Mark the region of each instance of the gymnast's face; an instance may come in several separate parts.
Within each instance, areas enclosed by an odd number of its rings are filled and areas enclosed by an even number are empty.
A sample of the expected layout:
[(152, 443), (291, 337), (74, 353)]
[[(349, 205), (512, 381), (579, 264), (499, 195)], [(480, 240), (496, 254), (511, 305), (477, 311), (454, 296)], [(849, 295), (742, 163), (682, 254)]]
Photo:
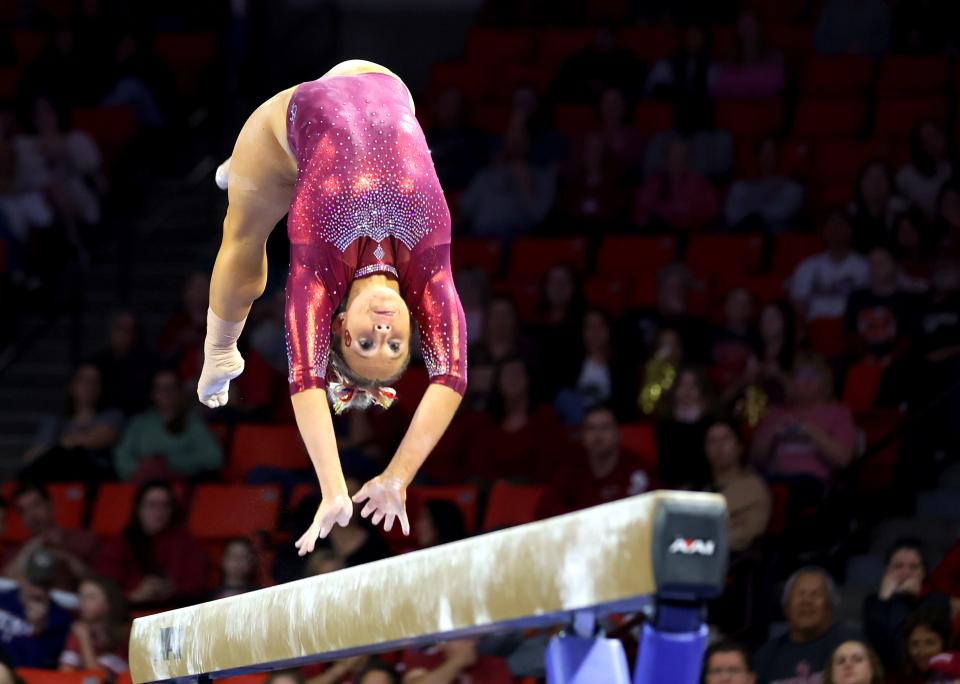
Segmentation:
[(334, 323), (334, 332), (339, 332), (342, 339), (341, 349), (344, 359), (352, 371), (369, 380), (382, 381), (395, 377), (402, 369), (410, 351), (411, 322), (409, 309), (397, 291), (384, 286), (368, 287), (351, 300), (346, 310)]

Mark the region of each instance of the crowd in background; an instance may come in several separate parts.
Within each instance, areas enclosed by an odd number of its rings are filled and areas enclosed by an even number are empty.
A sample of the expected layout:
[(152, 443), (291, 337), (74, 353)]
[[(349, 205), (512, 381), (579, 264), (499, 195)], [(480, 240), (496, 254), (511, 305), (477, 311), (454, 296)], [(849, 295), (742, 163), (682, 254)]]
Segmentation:
[[(731, 560), (726, 593), (709, 607), (715, 637), (703, 669), (708, 684), (811, 682), (907, 684), (960, 673), (960, 655), (952, 655), (960, 612), (960, 544), (932, 563), (924, 541), (908, 535), (890, 541), (880, 582), (857, 610), (838, 615), (846, 562), (867, 529), (893, 513), (910, 514), (916, 491), (932, 487), (957, 459), (960, 371), (960, 181), (951, 130), (937, 116), (913, 120), (901, 154), (868, 158), (853, 183), (834, 196), (784, 163), (792, 142), (776, 132), (745, 141), (717, 125), (718, 101), (794, 97), (796, 73), (788, 58), (767, 39), (765, 14), (737, 2), (624, 3), (625, 17), (681, 23), (675, 53), (647, 63), (615, 42), (615, 24), (601, 19), (589, 45), (558, 63), (547, 84), (517, 83), (502, 106), (496, 133), (476, 123), (485, 104), (469, 86), (431, 86), (417, 108), (455, 221), (453, 247), (457, 285), (468, 321), (470, 378), (462, 409), (419, 475), (423, 485), (475, 484), (484, 493), (500, 480), (543, 486), (540, 518), (660, 488), (720, 492), (729, 503)], [(307, 558), (298, 558), (292, 543), (311, 522), (318, 501), (314, 494), (286, 507), (279, 534), (232, 539), (211, 553), (184, 525), (192, 488), (224, 478), (232, 430), (244, 423), (289, 424), (281, 287), (273, 287), (256, 303), (241, 344), (247, 366), (224, 409), (205, 410), (194, 399), (205, 331), (209, 278), (200, 270), (183, 283), (182, 303), (156, 340), (145, 339), (135, 310), (117, 309), (99, 351), (76, 366), (59, 410), (50, 412), (24, 456), (10, 501), (0, 501), (0, 541), (8, 506), (30, 531), (27, 542), (0, 547), (0, 658), (13, 667), (99, 669), (110, 681), (126, 672), (127, 616), (225, 596), (464, 538), (475, 525), (450, 501), (429, 501), (413, 524), (413, 537), (399, 546), (358, 516)], [(0, 236), (6, 256), (5, 284), (19, 293), (42, 287), (55, 244), (62, 260), (87, 261), (108, 184), (94, 139), (70, 126), (66, 112), (79, 106), (122, 103), (134, 107), (139, 125), (160, 131), (168, 124), (176, 91), (137, 33), (100, 36), (96, 2), (79, 11), (24, 74), (16, 100), (0, 108)], [(506, 682), (543, 676), (543, 653), (550, 631), (460, 641), (271, 676), (296, 682)], [(948, 25), (954, 9), (948, 1), (829, 0), (811, 4), (814, 50), (821, 55), (940, 52), (956, 46)], [(383, 467), (398, 443), (427, 381), (421, 360), (415, 358), (393, 410), (346, 414), (336, 420), (337, 442), (351, 489)], [(92, 501), (102, 482), (129, 481), (138, 487), (129, 522), (119, 534), (105, 538), (57, 526), (47, 484), (79, 481)], [(652, 269), (632, 274), (648, 292), (616, 303), (598, 266), (604, 240), (614, 234), (668, 238), (671, 254)], [(591, 257), (580, 263), (558, 260), (535, 274), (458, 258), (458, 245), (499, 244), (506, 256), (523, 236), (582, 239)], [(749, 235), (757, 240), (765, 279), (723, 280), (696, 268), (690, 248), (700, 235)], [(872, 464), (866, 422), (877, 414), (901, 429), (892, 477), (872, 499), (862, 490)], [(504, 26), (535, 24), (553, 12), (532, 2), (487, 2), (480, 20)], [(635, 126), (632, 111), (648, 102), (669, 103), (671, 118), (663, 130), (647, 133)], [(820, 236), (820, 247), (776, 271), (777, 246), (797, 235)], [(712, 53), (710, 22), (733, 25), (734, 51), (721, 59)], [(287, 495), (311, 473), (257, 471), (257, 482), (278, 482)], [(558, 124), (559, 113), (574, 104), (592, 113), (574, 132)], [(96, 89), (78, 85), (87, 64), (100, 75)], [(634, 427), (652, 437), (652, 448), (626, 438)], [(285, 254), (271, 251), (271, 271), (283, 274)], [(585, 21), (592, 3), (569, 3), (584, 12), (565, 19)]]

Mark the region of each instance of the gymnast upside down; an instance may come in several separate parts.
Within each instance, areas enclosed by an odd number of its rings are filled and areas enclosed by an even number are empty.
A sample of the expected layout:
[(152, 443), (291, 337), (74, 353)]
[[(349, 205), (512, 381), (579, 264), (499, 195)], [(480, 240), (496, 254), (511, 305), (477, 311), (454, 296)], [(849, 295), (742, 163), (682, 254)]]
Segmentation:
[[(348, 525), (355, 503), (366, 502), (360, 514), (389, 531), (398, 519), (405, 535), (410, 533), (405, 507), (406, 489), (448, 426), (461, 401), (467, 379), (465, 318), (450, 270), (450, 216), (409, 91), (399, 78), (383, 66), (359, 60), (341, 63), (319, 79), (281, 92), (258, 107), (243, 126), (230, 158), (217, 171), (217, 184), (227, 186), (228, 202), (222, 241), (212, 274), (203, 370), (198, 383), (198, 399), (210, 408), (226, 405), (230, 381), (242, 373), (244, 363), (236, 344), (253, 301), (263, 293), (267, 279), (266, 240), (276, 224), (286, 213), (291, 250), (286, 292), (286, 336), (290, 388), (295, 417), (321, 486), (322, 500), (312, 524), (296, 543), (300, 556), (313, 551), (317, 537), (325, 537), (335, 524)], [(422, 352), (431, 381), (394, 456), (382, 474), (366, 483), (350, 501), (341, 468), (327, 394), (335, 412), (374, 405), (389, 406), (396, 393), (388, 386), (403, 374), (410, 357), (413, 320), (419, 328)]]

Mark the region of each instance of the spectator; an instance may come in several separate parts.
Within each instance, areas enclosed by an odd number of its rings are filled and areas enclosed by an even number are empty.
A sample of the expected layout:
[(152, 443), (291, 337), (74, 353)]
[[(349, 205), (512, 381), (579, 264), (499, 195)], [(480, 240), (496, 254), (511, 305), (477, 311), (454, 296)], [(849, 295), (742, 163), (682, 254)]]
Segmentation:
[(642, 83), (644, 66), (631, 51), (618, 46), (614, 26), (607, 25), (597, 28), (589, 46), (572, 56), (560, 66), (550, 88), (552, 100), (569, 102), (592, 103), (598, 100), (605, 89), (615, 88), (632, 95), (638, 92)]
[(125, 480), (141, 480), (156, 476), (182, 478), (196, 477), (217, 469), (223, 464), (222, 449), (199, 416), (188, 408), (185, 393), (176, 374), (171, 371), (161, 370), (155, 375), (152, 395), (154, 408), (133, 417), (114, 453), (114, 466), (119, 477)]
[(719, 420), (712, 423), (706, 433), (705, 450), (712, 474), (712, 490), (722, 494), (726, 501), (728, 513), (728, 541), (730, 549), (735, 552), (745, 551), (767, 530), (771, 513), (772, 502), (770, 490), (761, 478), (745, 464), (745, 451), (742, 439), (734, 424), (725, 420)]
[(33, 481), (86, 481), (92, 484), (113, 478), (111, 450), (118, 440), (124, 417), (120, 411), (105, 407), (100, 369), (92, 363), (84, 363), (76, 368), (68, 388), (64, 411), (56, 415), (47, 416), (40, 425), (32, 445), (24, 455), (25, 466), (19, 479)]
[(681, 337), (677, 330), (665, 328), (658, 333), (656, 346), (644, 366), (642, 376), (642, 384), (638, 394), (637, 403), (643, 414), (649, 416), (664, 412), (669, 398), (668, 392), (675, 384), (679, 369), (684, 365), (685, 351)]
[(750, 659), (749, 654), (745, 647), (730, 641), (718, 641), (709, 646), (704, 656), (703, 665), (702, 684), (756, 684), (756, 676), (750, 666)]
[(100, 368), (104, 395), (106, 405), (118, 407), (128, 415), (138, 412), (146, 406), (151, 380), (155, 371), (155, 358), (142, 342), (140, 325), (135, 314), (127, 309), (114, 313), (111, 321), (107, 347), (95, 355), (91, 360)]
[(482, 236), (501, 237), (514, 236), (528, 233), (545, 218), (553, 203), (555, 194), (555, 174), (552, 169), (539, 167), (530, 160), (530, 138), (526, 126), (515, 118), (508, 126), (502, 148), (493, 163), (480, 170), (472, 179), (460, 199), (461, 215), (471, 234)]
[(551, 267), (544, 277), (540, 297), (535, 314), (534, 338), (538, 352), (545, 354), (550, 358), (543, 365), (548, 368), (555, 368), (570, 362), (572, 354), (569, 348), (557, 349), (565, 345), (554, 345), (552, 341), (573, 339), (580, 333), (584, 304), (578, 276), (571, 267), (562, 264)]
[(705, 455), (705, 437), (712, 420), (712, 405), (708, 381), (701, 371), (689, 367), (678, 372), (675, 383), (664, 397), (663, 414), (655, 425), (659, 467), (658, 480), (665, 489), (704, 489), (711, 481), (710, 468)]
[(510, 298), (502, 296), (495, 296), (489, 302), (484, 319), (484, 325), (482, 339), (477, 343), (476, 348), (481, 348), (492, 362), (498, 363), (511, 356), (522, 355), (528, 358), (533, 356), (534, 347), (521, 331), (515, 305)]
[(884, 684), (884, 669), (876, 653), (864, 641), (850, 640), (839, 645), (830, 657), (829, 664), (824, 673), (823, 684)]
[(641, 133), (635, 128), (630, 120), (631, 109), (625, 91), (615, 88), (606, 88), (599, 99), (598, 112), (599, 128), (593, 132), (598, 134), (603, 146), (604, 158), (613, 162), (621, 169), (629, 173), (638, 168), (643, 160), (643, 141)]
[(710, 376), (717, 390), (724, 393), (745, 375), (750, 358), (758, 344), (758, 337), (753, 324), (754, 297), (747, 288), (735, 287), (728, 292), (723, 307), (723, 324), (713, 333), (712, 340), (711, 359), (712, 363)]
[(151, 481), (141, 485), (135, 498), (132, 517), (126, 529), (119, 535), (105, 541), (97, 560), (97, 572), (115, 581), (121, 588), (130, 604), (136, 606), (176, 605), (202, 597), (207, 589), (207, 557), (205, 551), (183, 525), (174, 491), (167, 482)]
[(102, 671), (108, 681), (113, 681), (120, 675), (129, 670), (127, 659), (129, 628), (125, 602), (118, 586), (108, 578), (90, 577), (82, 582), (78, 591), (79, 603), (78, 614), (59, 660), (61, 671)]
[(58, 559), (45, 549), (38, 548), (28, 555), (24, 572), (18, 581), (18, 587), (0, 592), (0, 661), (15, 667), (54, 669), (68, 634), (72, 620), (69, 613), (51, 600), (50, 589), (56, 577)]
[[(305, 683), (302, 676), (289, 683), (291, 684), (337, 684), (343, 682), (361, 682), (360, 673), (367, 669), (368, 663), (372, 660), (370, 655), (360, 655), (339, 660), (332, 663), (324, 669), (322, 674), (310, 677)], [(286, 684), (281, 679), (281, 684)]]
[(937, 238), (946, 240), (953, 244), (960, 242), (960, 187), (954, 182), (950, 182), (942, 186), (937, 199), (936, 219), (938, 231)]
[(460, 540), (467, 537), (466, 525), (461, 509), (452, 501), (436, 499), (423, 502), (414, 530), (419, 548), (428, 548)]
[(787, 581), (783, 596), (782, 605), (788, 624), (788, 631), (781, 636), (772, 638), (762, 645), (755, 655), (754, 662), (758, 684), (792, 684), (796, 682), (814, 683), (829, 664), (830, 656), (838, 646), (848, 640), (847, 630), (834, 622), (834, 610), (838, 602), (838, 594), (832, 578), (821, 568), (809, 566), (796, 571)]
[(55, 219), (54, 211), (40, 183), (43, 179), (31, 174), (30, 169), (37, 165), (38, 161), (29, 157), (32, 150), (15, 144), (0, 134), (0, 238), (7, 247), (12, 275), (25, 284), (29, 273), (41, 265), (33, 264), (28, 254), (36, 240), (35, 229), (51, 227)]
[(553, 475), (546, 489), (538, 517), (548, 517), (604, 503), (644, 492), (653, 488), (652, 476), (640, 455), (625, 450), (621, 447), (619, 427), (614, 411), (601, 403), (587, 409), (580, 431), (582, 451), (576, 458), (567, 463), (558, 463), (553, 468)]
[(886, 52), (890, 46), (891, 32), (891, 9), (884, 0), (828, 0), (819, 18), (814, 39), (814, 46), (818, 53), (825, 55), (857, 54), (876, 55)]
[(955, 651), (940, 653), (930, 659), (930, 670), (933, 674), (933, 678), (928, 681), (933, 682), (938, 682), (942, 684), (960, 684), (960, 653)]
[(770, 98), (775, 96), (783, 89), (785, 82), (785, 70), (782, 55), (775, 51), (769, 49), (766, 43), (760, 18), (755, 10), (743, 9), (738, 17), (736, 27), (736, 52), (734, 60), (717, 67), (711, 89), (714, 96), (718, 98)]
[(891, 679), (891, 684), (923, 684), (931, 680), (932, 671), (930, 664), (931, 659), (949, 647), (951, 642), (951, 624), (949, 618), (936, 608), (922, 608), (910, 614), (903, 625), (901, 647), (901, 657), (903, 665)]
[(586, 135), (576, 157), (564, 176), (558, 209), (565, 219), (580, 230), (585, 228), (594, 230), (615, 229), (622, 225), (627, 215), (626, 169), (621, 166), (618, 160), (610, 156), (600, 134), (593, 132)]
[(714, 109), (711, 90), (716, 78), (716, 67), (712, 61), (709, 31), (703, 26), (691, 25), (683, 29), (680, 48), (673, 57), (661, 59), (653, 67), (646, 82), (645, 93), (650, 96), (674, 102), (676, 127), (683, 135), (710, 128), (713, 124)]
[(927, 571), (920, 540), (913, 538), (902, 538), (894, 543), (886, 557), (886, 569), (878, 592), (867, 597), (863, 606), (863, 623), (865, 636), (880, 656), (886, 669), (891, 672), (903, 670), (905, 655), (900, 647), (905, 638), (904, 629), (906, 621), (914, 610), (941, 611), (945, 620), (949, 615), (949, 601), (945, 595), (929, 591), (924, 585)]
[(912, 292), (926, 291), (930, 285), (930, 260), (932, 241), (928, 224), (920, 212), (914, 208), (900, 213), (893, 219), (890, 244), (894, 255), (903, 272), (905, 288)]
[(755, 433), (751, 453), (753, 462), (770, 477), (787, 481), (791, 487), (791, 500), (796, 499), (797, 505), (802, 501), (809, 504), (820, 499), (836, 473), (846, 468), (853, 460), (856, 435), (856, 427), (849, 409), (834, 400), (832, 372), (823, 357), (808, 354), (798, 359), (792, 376), (787, 404), (771, 407), (762, 420)]
[(443, 643), (434, 648), (421, 651), (405, 651), (402, 661), (406, 673), (402, 680), (403, 684), (426, 684), (430, 682), (454, 682), (465, 678), (469, 681), (491, 684), (512, 684), (513, 679), (507, 666), (502, 659), (493, 656), (477, 654), (476, 640), (462, 639)]
[(42, 485), (23, 481), (18, 487), (12, 498), (20, 519), (30, 535), (23, 545), (10, 551), (4, 563), (3, 575), (18, 580), (23, 578), (32, 554), (42, 548), (57, 560), (51, 588), (74, 592), (79, 581), (88, 576), (97, 553), (97, 538), (89, 532), (81, 529), (66, 530), (58, 526), (49, 493)]
[(824, 221), (823, 234), (826, 250), (801, 261), (790, 280), (790, 297), (807, 321), (812, 321), (819, 318), (841, 318), (844, 314), (849, 295), (855, 290), (866, 286), (869, 280), (869, 271), (866, 259), (851, 250), (851, 227), (847, 214), (835, 209)]
[(210, 279), (207, 271), (191, 273), (183, 287), (181, 309), (168, 318), (160, 334), (157, 345), (158, 353), (164, 362), (178, 364), (183, 357), (196, 353), (202, 346), (205, 335), (210, 284)]
[[(785, 402), (789, 377), (793, 369), (796, 352), (796, 323), (794, 309), (786, 302), (781, 300), (766, 305), (761, 313), (758, 326), (759, 340), (753, 356), (749, 359), (741, 383), (727, 392), (730, 397), (744, 396), (751, 385), (761, 393), (764, 412), (767, 404), (781, 404)], [(762, 415), (762, 410), (755, 420), (747, 420), (754, 427)]]
[(487, 162), (487, 144), (482, 132), (470, 125), (466, 101), (462, 91), (455, 88), (449, 88), (439, 94), (433, 105), (433, 119), (426, 136), (435, 168), (442, 187), (448, 192), (464, 190), (471, 178)]
[(779, 143), (773, 136), (767, 136), (757, 143), (757, 177), (736, 180), (731, 186), (726, 199), (724, 214), (728, 226), (740, 229), (752, 229), (758, 222), (761, 229), (769, 232), (778, 233), (795, 225), (803, 209), (805, 195), (803, 186), (781, 172)]
[(913, 296), (902, 290), (900, 286), (898, 268), (891, 252), (885, 247), (878, 246), (871, 250), (868, 259), (870, 280), (868, 288), (853, 292), (849, 298), (845, 315), (845, 331), (852, 341), (854, 354), (858, 356), (869, 354), (878, 359), (886, 359), (890, 356), (904, 351), (905, 346), (913, 332), (916, 306)]
[(894, 183), (891, 171), (884, 162), (874, 161), (867, 164), (861, 172), (855, 191), (855, 196), (849, 210), (852, 227), (852, 245), (857, 252), (866, 253), (872, 248), (886, 242), (894, 211), (905, 209), (900, 199), (894, 196)]
[(357, 684), (400, 684), (400, 679), (393, 667), (382, 662), (374, 662), (366, 667), (356, 675), (356, 680)]
[(220, 568), (221, 576), (219, 588), (213, 593), (211, 600), (233, 596), (260, 588), (258, 580), (258, 560), (256, 550), (252, 542), (246, 538), (238, 537), (230, 540), (225, 544), (221, 555)]
[(683, 139), (677, 138), (670, 142), (667, 148), (664, 170), (658, 174), (647, 178), (636, 193), (634, 221), (637, 225), (652, 230), (661, 229), (675, 231), (689, 231), (704, 227), (713, 221), (719, 213), (717, 193), (708, 180), (690, 167), (688, 159), (688, 145)]
[(918, 207), (928, 219), (933, 219), (937, 206), (937, 202), (941, 189), (952, 175), (952, 164), (949, 157), (946, 139), (940, 125), (928, 120), (919, 123), (912, 129), (910, 137), (910, 163), (901, 167), (897, 172), (896, 179), (897, 188), (908, 201)]

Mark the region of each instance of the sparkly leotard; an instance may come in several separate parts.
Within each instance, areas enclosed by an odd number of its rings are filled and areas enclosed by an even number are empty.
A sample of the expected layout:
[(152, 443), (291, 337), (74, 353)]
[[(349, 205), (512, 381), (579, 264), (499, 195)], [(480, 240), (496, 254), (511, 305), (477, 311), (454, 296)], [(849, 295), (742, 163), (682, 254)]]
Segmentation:
[(298, 178), (288, 218), (291, 257), (286, 292), (286, 339), (291, 393), (325, 387), (332, 317), (353, 280), (381, 272), (397, 278), (403, 295), (418, 325), (423, 356), (432, 382), (443, 384), (463, 394), (467, 376), (465, 317), (454, 285), (450, 265), (450, 216), (423, 133), (409, 105), (407, 91), (399, 80), (387, 74), (369, 73), (352, 76), (328, 77), (298, 86), (288, 106), (287, 133), (289, 145), (298, 162)]

